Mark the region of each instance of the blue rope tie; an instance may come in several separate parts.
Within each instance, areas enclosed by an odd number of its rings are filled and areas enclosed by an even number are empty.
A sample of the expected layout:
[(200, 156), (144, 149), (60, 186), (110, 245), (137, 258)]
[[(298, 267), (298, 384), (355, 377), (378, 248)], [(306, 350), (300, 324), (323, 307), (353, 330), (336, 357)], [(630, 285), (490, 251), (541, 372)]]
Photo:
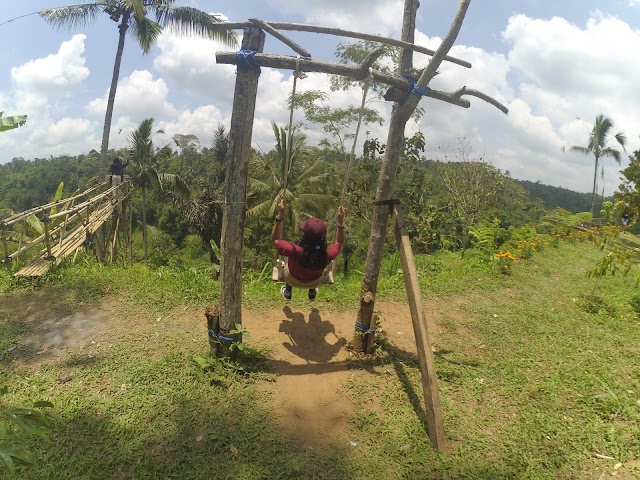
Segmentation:
[(226, 337), (219, 334), (217, 334), (211, 330), (208, 330), (208, 336), (213, 339), (218, 340), (220, 340), (228, 342), (234, 342), (240, 340), (235, 338), (230, 337)]
[(410, 94), (416, 94), (422, 96), (427, 96), (431, 89), (428, 85), (425, 89), (421, 89), (418, 85), (416, 80), (414, 78), (404, 75), (400, 76), (408, 81), (408, 88), (401, 98), (399, 103), (406, 101)]
[(375, 329), (368, 329), (358, 320), (356, 320), (355, 327), (356, 331), (361, 333), (375, 335), (376, 331)]
[(245, 68), (249, 68), (255, 70), (259, 75), (261, 72), (260, 66), (255, 63), (255, 54), (258, 52), (251, 50), (240, 50), (235, 53), (236, 67), (236, 74), (238, 69)]

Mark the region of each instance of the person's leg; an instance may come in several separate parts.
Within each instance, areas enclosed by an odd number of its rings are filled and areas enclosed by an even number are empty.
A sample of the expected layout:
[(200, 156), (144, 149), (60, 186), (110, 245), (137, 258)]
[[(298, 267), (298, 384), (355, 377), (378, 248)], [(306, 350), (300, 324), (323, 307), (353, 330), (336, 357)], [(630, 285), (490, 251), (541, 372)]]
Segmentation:
[(292, 296), (292, 286), (288, 284), (285, 284), (281, 289), (281, 293), (285, 300), (291, 300)]
[(308, 296), (309, 300), (313, 301), (316, 298), (319, 288), (317, 287), (313, 288), (308, 290)]

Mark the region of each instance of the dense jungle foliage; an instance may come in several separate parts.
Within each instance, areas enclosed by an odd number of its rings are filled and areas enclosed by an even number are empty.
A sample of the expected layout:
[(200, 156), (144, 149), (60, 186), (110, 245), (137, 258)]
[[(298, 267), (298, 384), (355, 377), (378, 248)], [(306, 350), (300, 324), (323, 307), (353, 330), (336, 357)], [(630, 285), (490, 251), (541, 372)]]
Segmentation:
[[(508, 240), (515, 229), (537, 222), (549, 209), (560, 207), (574, 213), (587, 210), (590, 196), (536, 183), (517, 181), (485, 161), (473, 161), (470, 146), (462, 141), (458, 157), (447, 163), (427, 159), (422, 155), (424, 140), (420, 133), (407, 140), (396, 183), (395, 195), (405, 207), (409, 231), (417, 253), (429, 253), (444, 249), (454, 251), (464, 250), (478, 240), (470, 230), (481, 225), (492, 226), (497, 245)], [(157, 265), (168, 264), (173, 254), (187, 251), (185, 262), (218, 262), (210, 241), (219, 244), (224, 194), (224, 164), (228, 143), (228, 134), (221, 125), (213, 134), (210, 146), (203, 146), (195, 136), (178, 134), (169, 145), (172, 154), (154, 157), (154, 171), (174, 174), (182, 178), (189, 187), (187, 196), (159, 186), (149, 189), (147, 220), (152, 229), (150, 262)], [(331, 229), (345, 178), (345, 154), (330, 145), (308, 146), (304, 136), (294, 133), (292, 145), (293, 153), (286, 186), (292, 215), (285, 227), (285, 236), (296, 239), (294, 220), (310, 215), (326, 218)], [(0, 212), (20, 211), (48, 202), (62, 181), (66, 196), (82, 190), (97, 180), (98, 155), (93, 151), (86, 155), (64, 156), (30, 160), (19, 158), (0, 166)], [(283, 187), (283, 159), (287, 155), (284, 129), (274, 124), (275, 148), (268, 152), (253, 151), (247, 195), (248, 213), (245, 235), (245, 266), (259, 270), (274, 256), (269, 238), (275, 206)], [(365, 258), (370, 226), (371, 204), (374, 198), (384, 146), (374, 139), (366, 142), (362, 154), (356, 157), (346, 182), (347, 187), (343, 201), (348, 211), (348, 234), (339, 269), (359, 268)], [(134, 228), (139, 229), (141, 223), (140, 188), (134, 198)], [(136, 182), (141, 170), (134, 163), (125, 171)], [(127, 150), (111, 151), (111, 156), (127, 156)]]

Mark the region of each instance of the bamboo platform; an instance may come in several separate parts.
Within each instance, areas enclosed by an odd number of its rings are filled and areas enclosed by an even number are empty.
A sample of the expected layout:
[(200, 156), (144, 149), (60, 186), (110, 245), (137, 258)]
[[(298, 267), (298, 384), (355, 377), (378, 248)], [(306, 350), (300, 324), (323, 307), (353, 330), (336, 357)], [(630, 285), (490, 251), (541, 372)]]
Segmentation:
[(106, 201), (90, 214), (88, 223), (86, 225), (82, 223), (77, 226), (60, 237), (51, 247), (51, 254), (54, 259), (50, 259), (46, 248), (42, 250), (41, 254), (20, 270), (13, 275), (16, 277), (39, 277), (45, 274), (51, 266), (60, 264), (62, 260), (83, 246), (88, 235), (95, 233), (111, 216), (115, 206), (110, 201)]

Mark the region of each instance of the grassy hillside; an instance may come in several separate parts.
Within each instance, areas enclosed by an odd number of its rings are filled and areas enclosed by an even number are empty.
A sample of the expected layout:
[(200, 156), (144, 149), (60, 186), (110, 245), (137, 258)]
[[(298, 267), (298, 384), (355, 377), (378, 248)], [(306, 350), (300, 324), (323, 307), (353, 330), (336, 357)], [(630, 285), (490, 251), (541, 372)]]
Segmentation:
[[(90, 262), (62, 268), (39, 286), (19, 285), (0, 273), (0, 348), (3, 364), (0, 383), (10, 388), (3, 398), (5, 406), (23, 406), (48, 398), (63, 419), (53, 429), (50, 440), (32, 442), (39, 465), (20, 473), (20, 479), (228, 478), (239, 479), (389, 479), (604, 478), (615, 471), (617, 478), (637, 478), (640, 473), (638, 442), (640, 427), (640, 324), (634, 278), (621, 276), (605, 277), (596, 282), (585, 274), (603, 254), (590, 243), (561, 243), (557, 249), (550, 246), (510, 265), (511, 275), (499, 274), (495, 264), (477, 261), (471, 251), (464, 262), (451, 253), (417, 258), (426, 309), (430, 312), (448, 448), (443, 454), (432, 452), (424, 427), (418, 365), (414, 352), (396, 343), (393, 314), (383, 318), (379, 352), (374, 359), (351, 359), (349, 379), (338, 392), (353, 402), (345, 437), (354, 440), (351, 445), (308, 448), (282, 431), (273, 412), (274, 379), (270, 361), (278, 361), (267, 339), (250, 337), (240, 365), (207, 360), (207, 340), (196, 327), (203, 306), (217, 299), (218, 284), (196, 270), (179, 273), (161, 269), (103, 267)], [(44, 318), (58, 319), (76, 317), (78, 330), (92, 317), (102, 320), (101, 341), (86, 346), (70, 342), (63, 355), (47, 357), (47, 352), (29, 348), (29, 339), (38, 333)], [(354, 312), (360, 282), (355, 274), (351, 279), (339, 278), (333, 288), (324, 290), (315, 306), (322, 312)], [(273, 283), (256, 275), (245, 282), (245, 310), (259, 312), (284, 305)], [(403, 284), (396, 257), (384, 262), (378, 300), (404, 302)], [(309, 305), (299, 297), (291, 303), (292, 309)]]

